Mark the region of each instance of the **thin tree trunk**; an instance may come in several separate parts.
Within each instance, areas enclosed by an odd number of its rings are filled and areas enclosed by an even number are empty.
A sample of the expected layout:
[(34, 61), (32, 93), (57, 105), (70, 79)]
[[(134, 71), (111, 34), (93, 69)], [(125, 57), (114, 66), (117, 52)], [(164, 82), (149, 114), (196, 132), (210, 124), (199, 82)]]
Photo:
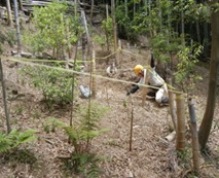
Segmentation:
[(91, 0), (91, 5), (90, 18), (92, 24), (93, 16), (94, 4), (94, 0)]
[(201, 44), (201, 39), (200, 30), (200, 26), (199, 22), (196, 22), (196, 29), (197, 39), (200, 44)]
[(96, 96), (96, 80), (95, 76), (92, 76), (95, 75), (96, 71), (96, 55), (94, 49), (92, 52), (92, 62), (91, 77), (92, 75), (91, 79), (91, 86), (94, 99)]
[(128, 15), (128, 5), (127, 0), (125, 0), (125, 16), (127, 19)]
[(12, 24), (12, 18), (11, 9), (10, 0), (6, 0), (7, 6), (7, 12), (8, 20), (7, 18), (8, 22), (8, 25), (11, 26)]
[[(216, 87), (217, 81), (217, 72), (219, 64), (219, 38), (219, 18), (218, 20), (219, 15), (219, 11), (215, 12), (212, 12), (211, 19), (212, 39), (211, 57), (209, 83), (208, 93), (207, 104), (204, 116), (200, 126), (199, 133), (199, 141), (201, 150), (205, 149), (206, 148), (206, 144), (208, 140), (210, 133), (210, 132), (212, 125), (214, 114), (215, 107), (216, 91), (217, 85)], [(214, 1), (217, 2), (219, 1)]]
[[(73, 125), (73, 117), (74, 103), (74, 99), (75, 91), (74, 93), (75, 89), (74, 91), (75, 85), (75, 73), (73, 73), (72, 80), (72, 101), (71, 106), (72, 104), (71, 108), (71, 112), (70, 123), (71, 128)], [(73, 67), (73, 71), (77, 70), (76, 69), (76, 64), (77, 54), (78, 48), (78, 44), (77, 42), (75, 49), (75, 53)]]
[(7, 133), (10, 133), (11, 129), (9, 115), (7, 104), (6, 89), (4, 80), (3, 71), (2, 62), (0, 57), (0, 79), (2, 84), (2, 88), (3, 100), (5, 113), (6, 119)]
[[(117, 28), (115, 16), (115, 0), (111, 0), (111, 14), (112, 12), (111, 16), (112, 14), (113, 29), (114, 43), (114, 53), (117, 49)], [(115, 61), (113, 61), (116, 65), (117, 65), (116, 55), (115, 57)]]
[(16, 30), (17, 44), (17, 55), (20, 56), (21, 56), (21, 41), (20, 26), (19, 20), (18, 5), (17, 0), (14, 0), (14, 8), (15, 20), (16, 24), (15, 22), (16, 26)]
[(132, 147), (133, 135), (133, 128), (134, 114), (134, 109), (132, 99), (130, 95), (131, 110), (130, 126), (130, 130), (129, 143), (129, 151), (132, 151)]
[(91, 43), (90, 34), (88, 28), (86, 17), (85, 13), (83, 9), (81, 9), (81, 15), (84, 27), (86, 35), (86, 37), (88, 45), (88, 52), (90, 55), (92, 44)]
[[(109, 35), (107, 29), (107, 27), (105, 30), (106, 36), (107, 50), (107, 51), (111, 50), (108, 48), (110, 47), (109, 40)], [(107, 22), (109, 19), (109, 12), (108, 5), (106, 5), (106, 14)]]

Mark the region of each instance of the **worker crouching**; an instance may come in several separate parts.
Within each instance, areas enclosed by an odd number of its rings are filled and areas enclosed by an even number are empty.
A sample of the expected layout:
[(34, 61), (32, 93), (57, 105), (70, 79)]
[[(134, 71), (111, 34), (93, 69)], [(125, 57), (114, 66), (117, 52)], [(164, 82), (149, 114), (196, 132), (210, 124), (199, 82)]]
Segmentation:
[(167, 105), (169, 101), (168, 96), (168, 89), (167, 85), (164, 80), (164, 79), (160, 77), (158, 73), (155, 71), (155, 67), (150, 67), (147, 69), (146, 69), (141, 65), (136, 65), (133, 70), (135, 74), (139, 77), (140, 77), (139, 81), (135, 84), (133, 84), (131, 88), (127, 93), (127, 95), (133, 94), (134, 93), (138, 90), (139, 90), (141, 84), (146, 84), (152, 86), (152, 88), (149, 88), (147, 91), (147, 96), (154, 97), (156, 102), (161, 106), (163, 105)]

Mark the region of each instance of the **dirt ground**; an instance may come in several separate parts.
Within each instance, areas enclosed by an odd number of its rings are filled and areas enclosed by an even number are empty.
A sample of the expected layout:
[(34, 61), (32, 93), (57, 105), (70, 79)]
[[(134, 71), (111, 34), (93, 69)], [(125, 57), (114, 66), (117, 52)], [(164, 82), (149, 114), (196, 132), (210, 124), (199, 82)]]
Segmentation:
[[(100, 78), (96, 80), (97, 84), (97, 94), (94, 100), (101, 105), (108, 107), (109, 111), (105, 114), (101, 120), (100, 126), (109, 130), (92, 141), (91, 146), (91, 150), (101, 156), (103, 160), (100, 164), (102, 171), (100, 178), (180, 178), (186, 177), (192, 168), (191, 141), (189, 137), (186, 141), (189, 154), (186, 157), (188, 165), (184, 164), (179, 165), (176, 158), (175, 147), (175, 140), (169, 141), (164, 138), (171, 133), (171, 121), (169, 111), (169, 107), (158, 107), (154, 101), (150, 100), (146, 100), (145, 105), (141, 105), (141, 96), (139, 92), (129, 97), (126, 96), (126, 89), (128, 84), (117, 81), (107, 80)], [(4, 75), (6, 80), (8, 97), (12, 97), (12, 89), (19, 91), (19, 97), (10, 99), (8, 102), (10, 110), (10, 117), (12, 128), (23, 130), (31, 128), (37, 130), (37, 141), (23, 145), (18, 152), (8, 155), (2, 155), (0, 161), (0, 178), (57, 178), (80, 177), (82, 176), (71, 174), (67, 174), (59, 158), (70, 154), (73, 149), (68, 143), (68, 138), (62, 131), (58, 131), (49, 133), (45, 133), (44, 123), (48, 117), (55, 117), (67, 123), (69, 122), (70, 114), (70, 107), (58, 108), (51, 111), (45, 108), (40, 101), (41, 97), (40, 92), (30, 87), (27, 82), (21, 82), (24, 80), (17, 71), (24, 65), (21, 64), (15, 65), (15, 63), (7, 60), (10, 56), (2, 56), (3, 60)], [(219, 144), (218, 140), (219, 134), (219, 109), (217, 101), (213, 126), (208, 145), (212, 153), (202, 159), (200, 178), (219, 178)], [(147, 50), (140, 51), (134, 48), (124, 50), (119, 56), (119, 69), (117, 74), (110, 79), (130, 81), (134, 76), (130, 68), (137, 64), (146, 64), (149, 54)], [(197, 69), (204, 79), (197, 83), (194, 93), (194, 97), (197, 119), (199, 124), (203, 116), (205, 110), (208, 81), (208, 70), (203, 67), (197, 67)], [(130, 129), (130, 121), (133, 110), (133, 128), (132, 151), (129, 151)], [(97, 74), (106, 77), (105, 70), (106, 64), (97, 64)], [(1, 119), (0, 123), (2, 130), (5, 126), (3, 104), (1, 99), (1, 106), (0, 111)], [(77, 103), (81, 106), (87, 106), (88, 100), (76, 97)], [(80, 83), (86, 85), (88, 81), (87, 77), (81, 76)], [(186, 119), (188, 122), (188, 112), (186, 108)]]

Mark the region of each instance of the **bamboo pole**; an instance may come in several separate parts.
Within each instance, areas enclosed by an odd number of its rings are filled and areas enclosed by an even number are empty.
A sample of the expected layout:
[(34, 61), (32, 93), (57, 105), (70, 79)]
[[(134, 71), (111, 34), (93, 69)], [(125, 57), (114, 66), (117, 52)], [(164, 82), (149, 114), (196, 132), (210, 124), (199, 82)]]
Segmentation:
[(8, 24), (11, 28), (12, 25), (12, 21), (13, 23), (12, 18), (12, 14), (11, 9), (10, 0), (6, 0), (7, 12), (8, 20), (7, 18)]
[[(72, 99), (71, 107), (71, 111), (70, 116), (71, 114), (70, 119), (70, 125), (72, 128), (73, 124), (73, 115), (74, 105), (74, 101), (75, 97), (74, 99), (75, 91), (75, 73), (73, 73), (72, 78), (72, 97), (71, 95)], [(75, 53), (73, 67), (73, 71), (77, 70), (76, 69), (76, 64), (77, 54), (78, 48), (78, 44), (77, 42), (75, 49)]]
[(17, 55), (20, 56), (21, 56), (21, 40), (20, 25), (19, 16), (18, 9), (18, 5), (17, 0), (13, 0), (14, 4), (15, 21), (16, 30), (17, 44)]
[[(91, 74), (93, 75), (94, 74), (95, 76), (96, 70), (96, 65), (95, 56), (95, 52), (93, 49), (92, 54), (92, 65)], [(92, 89), (93, 96), (95, 99), (96, 95), (96, 78), (94, 77), (92, 77), (91, 85)]]
[(7, 133), (10, 133), (11, 129), (10, 122), (9, 114), (7, 104), (6, 90), (3, 73), (3, 70), (1, 58), (0, 59), (0, 77), (2, 85), (2, 89), (3, 99), (4, 107), (6, 119)]
[(119, 65), (119, 67), (121, 63), (122, 65), (122, 57), (120, 57), (120, 56), (122, 52), (121, 40), (118, 40), (118, 48), (119, 52), (117, 57), (121, 60), (117, 61), (117, 65)]
[(192, 99), (189, 99), (188, 105), (190, 118), (190, 127), (192, 135), (192, 144), (193, 160), (193, 169), (194, 173), (199, 174), (200, 168), (200, 148), (198, 138), (197, 126), (196, 122), (196, 118), (194, 104), (192, 101)]
[(184, 103), (185, 105), (184, 101), (185, 102), (182, 94), (176, 94), (176, 98), (177, 112), (177, 133), (176, 146), (176, 150), (179, 151), (183, 151), (185, 147), (185, 108)]
[[(177, 120), (176, 110), (175, 99), (175, 95), (172, 91), (168, 90), (169, 101), (169, 105), (170, 113), (173, 124), (174, 129), (176, 132), (177, 126), (176, 122)], [(172, 85), (172, 83), (171, 79), (167, 79), (169, 84)]]
[(133, 138), (132, 140), (133, 136), (133, 127), (134, 113), (134, 109), (131, 96), (130, 97), (131, 103), (130, 101), (131, 105), (131, 111), (130, 126), (130, 130), (129, 145), (129, 151), (132, 151), (132, 142)]
[[(142, 100), (142, 108), (145, 104), (146, 97), (147, 95), (147, 91), (148, 91), (147, 87), (143, 87)], [(149, 75), (147, 75), (147, 73), (148, 71), (149, 73), (148, 68), (145, 73), (146, 76), (144, 76), (145, 78), (144, 84), (147, 84), (149, 79)]]
[[(112, 15), (111, 13), (112, 17), (113, 29), (114, 43), (114, 52), (116, 52), (117, 48), (117, 26), (115, 16), (115, 0), (111, 0), (111, 9)], [(117, 63), (116, 54), (115, 57), (115, 61), (114, 61), (117, 67)]]
[[(107, 51), (110, 51), (109, 36), (108, 32), (105, 26), (106, 41), (107, 47)], [(108, 3), (106, 6), (106, 17), (108, 23), (109, 17), (109, 12)]]

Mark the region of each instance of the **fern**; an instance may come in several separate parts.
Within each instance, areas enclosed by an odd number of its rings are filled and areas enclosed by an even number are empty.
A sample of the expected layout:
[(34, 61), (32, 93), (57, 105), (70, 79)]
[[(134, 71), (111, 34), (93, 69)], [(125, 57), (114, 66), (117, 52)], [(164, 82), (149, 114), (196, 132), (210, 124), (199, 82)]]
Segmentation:
[(36, 138), (34, 134), (35, 134), (35, 131), (33, 130), (28, 130), (24, 132), (21, 132), (16, 130), (12, 130), (9, 134), (0, 133), (0, 153), (4, 153), (16, 148), (20, 145), (25, 143), (33, 141)]
[[(69, 169), (72, 170), (72, 169), (77, 173), (81, 172), (84, 176), (89, 178), (98, 177), (100, 170), (97, 163), (101, 160), (94, 154), (89, 152), (90, 140), (91, 140), (102, 134), (102, 133), (106, 131), (106, 129), (101, 129), (97, 126), (99, 126), (99, 121), (100, 119), (107, 110), (106, 108), (102, 107), (98, 104), (92, 103), (87, 107), (83, 108), (79, 108), (77, 115), (80, 119), (79, 120), (80, 122), (71, 127), (61, 121), (54, 118), (49, 119), (47, 124), (53, 125), (51, 126), (53, 127), (57, 127), (63, 129), (68, 136), (71, 144), (74, 146), (74, 152), (72, 152), (70, 159), (67, 163)], [(45, 127), (49, 129), (50, 126)]]

